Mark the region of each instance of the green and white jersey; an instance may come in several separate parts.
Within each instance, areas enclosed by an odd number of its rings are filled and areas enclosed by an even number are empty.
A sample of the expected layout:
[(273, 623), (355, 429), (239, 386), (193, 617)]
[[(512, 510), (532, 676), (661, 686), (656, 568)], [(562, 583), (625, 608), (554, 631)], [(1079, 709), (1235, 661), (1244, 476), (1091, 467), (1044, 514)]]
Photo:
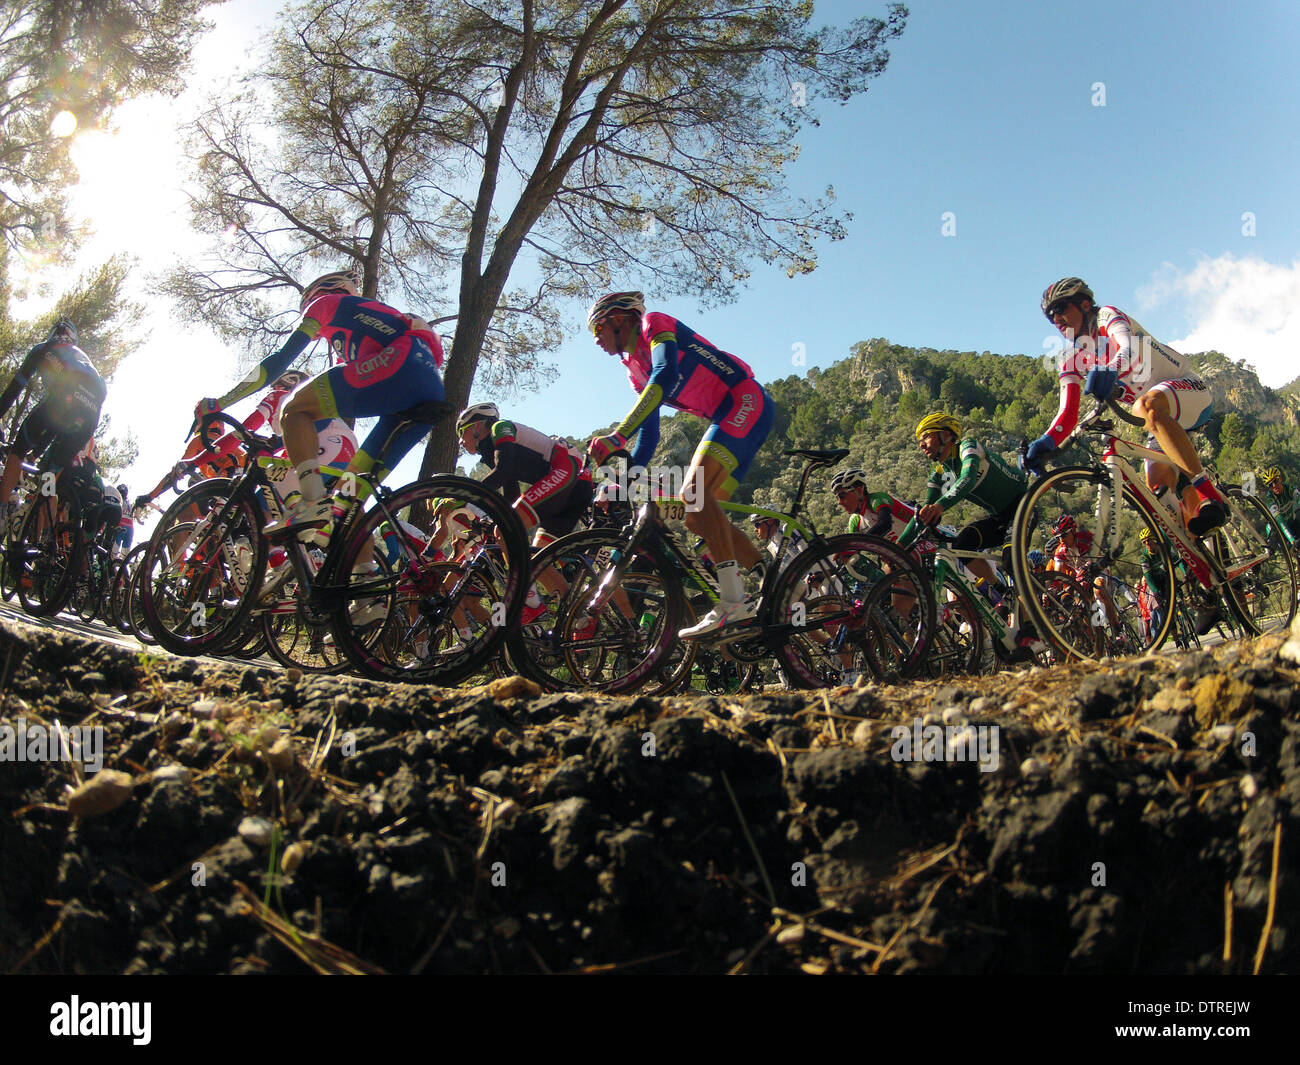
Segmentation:
[(994, 514), (1000, 514), (1013, 507), (1026, 492), (1028, 485), (1025, 474), (1013, 468), (999, 455), (989, 452), (973, 437), (965, 437), (960, 442), (956, 456), (935, 466), (927, 483), (927, 504), (937, 502), (948, 509), (960, 502), (969, 501)]

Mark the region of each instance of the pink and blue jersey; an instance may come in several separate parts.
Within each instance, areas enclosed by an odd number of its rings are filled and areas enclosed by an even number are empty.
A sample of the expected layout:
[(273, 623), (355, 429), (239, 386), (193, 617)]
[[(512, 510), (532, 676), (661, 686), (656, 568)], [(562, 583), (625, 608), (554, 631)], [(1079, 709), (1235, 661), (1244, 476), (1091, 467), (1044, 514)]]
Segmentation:
[(751, 368), (743, 360), (721, 349), (678, 320), (661, 312), (644, 313), (636, 350), (622, 358), (632, 388), (642, 395), (642, 400), (617, 431), (625, 435), (641, 430), (631, 465), (644, 466), (652, 456), (659, 439), (658, 405), (664, 403), (712, 422), (700, 448), (720, 460), (731, 475), (724, 489), (730, 491), (745, 475), (757, 451), (769, 433), (775, 416), (772, 400), (754, 378)]

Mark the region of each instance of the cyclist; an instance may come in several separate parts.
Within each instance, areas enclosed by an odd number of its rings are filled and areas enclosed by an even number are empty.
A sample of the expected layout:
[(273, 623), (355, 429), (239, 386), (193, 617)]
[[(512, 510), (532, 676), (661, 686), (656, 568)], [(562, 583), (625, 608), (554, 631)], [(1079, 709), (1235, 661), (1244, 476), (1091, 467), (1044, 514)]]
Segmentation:
[[(572, 531), (584, 520), (595, 493), (591, 472), (584, 468), (582, 452), (564, 442), (526, 425), (501, 418), (495, 403), (481, 403), (467, 406), (457, 418), (457, 432), (465, 452), (482, 460), (491, 471), (482, 485), (501, 492), (510, 503), (529, 533), (534, 533), (533, 544), (537, 549)], [(520, 481), (531, 485), (521, 493)]]
[(721, 600), (697, 624), (678, 633), (682, 639), (694, 639), (715, 632), (726, 625), (751, 619), (757, 613), (758, 601), (746, 597), (741, 572), (757, 565), (760, 556), (752, 540), (728, 520), (717, 501), (730, 499), (772, 428), (775, 406), (746, 363), (703, 338), (685, 324), (662, 312), (647, 312), (641, 292), (614, 292), (601, 297), (590, 307), (587, 322), (599, 347), (622, 360), (639, 401), (613, 432), (592, 439), (587, 450), (598, 465), (625, 447), (633, 433), (639, 434), (631, 465), (646, 466), (659, 440), (659, 407), (665, 403), (711, 422), (695, 453), (686, 477), (698, 504), (685, 515), (688, 529), (705, 539), (716, 565)]
[(119, 484), (116, 489), (121, 505), (122, 513), (118, 528), (113, 539), (112, 554), (113, 559), (121, 559), (129, 552), (133, 542), (134, 534), (134, 522), (131, 511), (129, 490), (126, 484)]
[[(299, 478), (301, 497), (288, 508), (285, 520), (266, 527), (269, 537), (285, 535), (307, 540), (327, 534), (339, 508), (345, 509), (349, 501), (327, 498), (321, 473), (320, 444), (316, 424), (323, 420), (378, 416), (380, 420), (347, 465), (348, 473), (374, 472), (381, 480), (429, 430), (428, 423), (403, 423), (400, 413), (412, 406), (444, 400), (442, 343), (426, 322), (359, 294), (358, 279), (352, 272), (339, 271), (320, 276), (304, 287), (300, 305), (302, 317), (284, 344), (223, 397), (202, 399), (195, 408), (196, 420), (256, 392), (283, 373), (314, 339), (325, 337), (341, 362), (297, 390), (280, 412), (285, 448)], [(375, 466), (382, 452), (385, 466)], [(364, 495), (364, 483), (358, 485), (358, 496)]]
[(14, 489), (21, 476), (23, 459), (43, 455), (43, 469), (59, 474), (89, 442), (98, 424), (101, 408), (106, 397), (106, 386), (85, 352), (79, 347), (76, 328), (68, 318), (59, 318), (46, 340), (32, 348), (0, 397), (0, 419), (6, 415), (23, 389), (37, 376), (45, 389), (42, 399), (26, 417), (10, 445), (0, 484), (0, 512), (7, 510)]
[[(910, 547), (916, 538), (918, 525), (927, 526), (937, 524), (945, 511), (960, 502), (968, 501), (989, 512), (990, 516), (978, 520), (961, 529), (951, 545), (956, 551), (993, 551), (1004, 545), (1016, 508), (1028, 487), (1024, 474), (1014, 469), (997, 454), (987, 451), (974, 437), (964, 436), (960, 421), (950, 413), (934, 412), (921, 419), (915, 430), (920, 449), (934, 464), (927, 486), (926, 501), (898, 538), (900, 547)], [(1000, 594), (1006, 590), (987, 559), (967, 559), (964, 564), (989, 588)]]
[(1043, 312), (1069, 343), (1060, 361), (1060, 406), (1056, 417), (1046, 433), (1030, 443), (1024, 462), (1025, 468), (1039, 473), (1043, 462), (1077, 425), (1081, 393), (1126, 402), (1145, 420), (1148, 447), (1165, 455), (1168, 461), (1146, 461), (1147, 482), (1154, 492), (1179, 491), (1179, 469), (1191, 486), (1180, 493), (1188, 531), (1201, 537), (1227, 521), (1223, 497), (1207, 476), (1187, 433), (1208, 423), (1213, 413), (1212, 398), (1204, 381), (1188, 367), (1183, 356), (1152, 338), (1137, 321), (1112, 306), (1095, 306), (1093, 291), (1078, 277), (1066, 277), (1046, 288), (1040, 302)]
[(1289, 488), (1279, 467), (1273, 466), (1259, 472), (1259, 478), (1269, 489), (1269, 496), (1265, 496), (1263, 501), (1271, 513), (1287, 526), (1293, 538), (1300, 537), (1300, 489), (1293, 491)]
[(888, 493), (869, 493), (865, 472), (860, 469), (852, 468), (835, 473), (829, 486), (842, 508), (850, 515), (847, 525), (847, 532), (883, 537), (895, 542), (915, 516), (915, 509)]

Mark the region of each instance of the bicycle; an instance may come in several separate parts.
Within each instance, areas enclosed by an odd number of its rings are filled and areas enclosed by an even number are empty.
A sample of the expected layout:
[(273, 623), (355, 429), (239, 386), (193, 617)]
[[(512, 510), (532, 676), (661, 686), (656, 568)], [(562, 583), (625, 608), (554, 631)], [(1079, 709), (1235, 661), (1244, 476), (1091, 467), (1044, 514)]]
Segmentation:
[[(362, 673), (378, 679), (452, 684), (476, 671), (501, 645), (510, 627), (517, 624), (524, 596), (527, 553), (522, 525), (500, 497), (464, 477), (439, 475), (390, 491), (369, 474), (350, 474), (336, 488), (335, 498), (353, 501), (335, 521), (318, 569), (307, 544), (285, 537), (288, 570), (276, 580), (293, 581), (292, 594), (301, 618), (309, 626), (327, 626), (335, 644)], [(276, 497), (257, 456), (270, 453), (270, 445), (225, 414), (206, 414), (199, 429), (205, 439), (209, 420), (225, 420), (247, 446), (248, 462), (235, 476), (202, 482), (175, 500), (164, 516), (143, 562), (142, 601), (149, 627), (165, 648), (182, 654), (221, 653), (245, 641), (244, 625), (255, 611), (268, 609), (262, 594), (269, 547), (263, 529)], [(452, 573), (437, 567), (403, 529), (398, 516), (417, 514), (439, 497), (480, 509), (503, 546), (507, 576), (504, 586), (484, 582), (481, 550)], [(427, 649), (440, 647), (439, 633), (472, 601), (489, 613), (490, 622), (468, 639), (430, 655)], [(399, 430), (413, 422), (430, 424), (448, 411), (446, 403), (431, 403), (405, 410)], [(382, 565), (380, 525), (392, 530), (401, 567)], [(196, 505), (203, 516), (188, 529), (177, 518)], [(427, 656), (418, 652), (422, 637)]]
[[(630, 692), (652, 679), (671, 652), (687, 615), (683, 588), (689, 581), (717, 596), (716, 584), (704, 564), (665, 522), (667, 516), (683, 517), (682, 503), (647, 501), (638, 508), (635, 521), (621, 531), (589, 530), (561, 538), (534, 556), (532, 585), (564, 589), (543, 593), (546, 619), (512, 633), (507, 645), (512, 659), (528, 677), (552, 689), (587, 687), (610, 693)], [(902, 620), (899, 633), (908, 669), (920, 668), (933, 626), (933, 605), (916, 564), (888, 540), (856, 535), (826, 538), (798, 521), (810, 474), (844, 459), (847, 449), (788, 451), (808, 459), (789, 514), (733, 504), (730, 510), (765, 513), (807, 533), (808, 548), (787, 561), (788, 538), (780, 533), (775, 557), (763, 571), (760, 612), (752, 622), (727, 628), (694, 643), (712, 649), (725, 647), (728, 655), (743, 662), (776, 656), (787, 676), (810, 688), (842, 682), (846, 675), (880, 671), (867, 638), (866, 589), (897, 584), (913, 595), (913, 616)], [(674, 682), (660, 677), (661, 688)]]
[[(1162, 646), (1176, 622), (1175, 610), (1159, 610), (1160, 625), (1140, 625), (1137, 586), (1145, 567), (1152, 590), (1175, 588), (1172, 544), (1190, 575), (1184, 586), (1203, 617), (1213, 617), (1221, 598), (1247, 631), (1256, 634), (1287, 626), (1296, 612), (1297, 566), (1288, 546), (1265, 533), (1271, 517), (1258, 499), (1231, 485), (1221, 485), (1229, 520), (1202, 543), (1187, 532), (1180, 514), (1161, 501), (1123, 458), (1169, 461), (1159, 453), (1113, 435), (1114, 422), (1102, 418), (1108, 410), (1125, 423), (1142, 426), (1141, 420), (1109, 401), (1097, 404), (1063, 443), (1061, 450), (1090, 433), (1099, 436), (1106, 449), (1100, 459), (1090, 447), (1085, 465), (1056, 468), (1035, 479), (1019, 506), (1012, 527), (1012, 570), (1017, 585), (1033, 593), (1023, 596), (1027, 614), (1039, 633), (1072, 658), (1095, 658), (1115, 647), (1116, 632), (1125, 631), (1138, 645), (1131, 652), (1149, 651)], [(1029, 566), (1028, 553), (1045, 545), (1054, 521), (1064, 514), (1074, 515), (1081, 529), (1091, 522), (1094, 546), (1082, 574), (1095, 587), (1090, 616), (1092, 638), (1081, 639), (1074, 625), (1068, 631), (1055, 623), (1048, 610), (1062, 606)], [(1148, 528), (1152, 557), (1144, 564), (1139, 555), (1139, 529)], [(1114, 593), (1123, 588), (1122, 602)]]

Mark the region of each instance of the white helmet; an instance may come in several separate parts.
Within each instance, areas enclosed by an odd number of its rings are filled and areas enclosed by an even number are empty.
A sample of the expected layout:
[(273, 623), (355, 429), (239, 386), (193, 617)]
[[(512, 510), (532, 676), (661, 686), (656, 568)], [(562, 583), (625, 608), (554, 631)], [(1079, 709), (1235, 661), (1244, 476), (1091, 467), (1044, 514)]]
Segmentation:
[(495, 422), (501, 418), (496, 404), (489, 402), (469, 405), (458, 416), (456, 426), (458, 434), (474, 421), (484, 419)]
[(358, 276), (354, 269), (343, 271), (336, 271), (322, 275), (303, 288), (300, 310), (304, 310), (319, 295), (333, 293), (356, 296), (360, 294)]

